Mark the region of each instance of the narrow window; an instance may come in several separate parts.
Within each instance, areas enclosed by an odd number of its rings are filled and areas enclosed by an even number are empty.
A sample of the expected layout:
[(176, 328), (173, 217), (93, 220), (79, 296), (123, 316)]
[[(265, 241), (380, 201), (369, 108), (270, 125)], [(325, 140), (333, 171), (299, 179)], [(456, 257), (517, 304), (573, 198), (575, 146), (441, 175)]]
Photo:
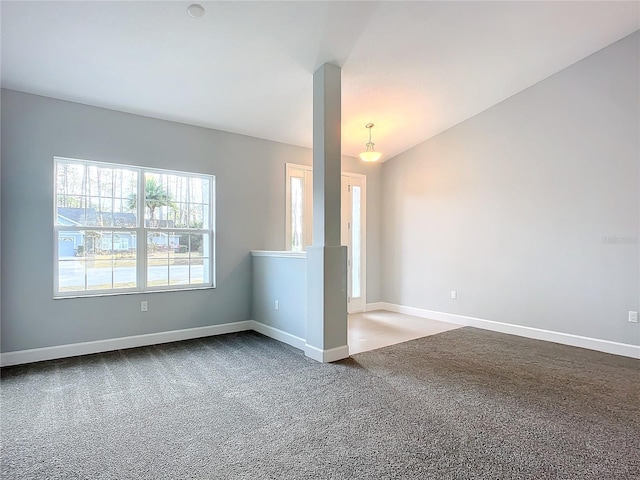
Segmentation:
[(287, 164), (285, 173), (286, 177), (286, 186), (285, 190), (286, 198), (286, 250), (299, 251), (304, 251), (312, 242), (312, 193), (313, 173), (311, 167), (291, 164)]

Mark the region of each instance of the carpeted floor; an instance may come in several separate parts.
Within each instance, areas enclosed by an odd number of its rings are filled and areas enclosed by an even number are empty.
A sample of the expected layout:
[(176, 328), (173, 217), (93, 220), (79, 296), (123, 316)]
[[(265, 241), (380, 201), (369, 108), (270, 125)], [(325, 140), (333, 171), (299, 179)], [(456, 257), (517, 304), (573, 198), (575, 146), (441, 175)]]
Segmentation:
[(385, 479), (640, 479), (640, 361), (470, 328), (464, 328), (365, 353), (335, 364), (317, 364), (299, 351), (255, 333), (248, 332), (2, 369), (1, 388), (2, 463), (0, 473), (3, 479)]

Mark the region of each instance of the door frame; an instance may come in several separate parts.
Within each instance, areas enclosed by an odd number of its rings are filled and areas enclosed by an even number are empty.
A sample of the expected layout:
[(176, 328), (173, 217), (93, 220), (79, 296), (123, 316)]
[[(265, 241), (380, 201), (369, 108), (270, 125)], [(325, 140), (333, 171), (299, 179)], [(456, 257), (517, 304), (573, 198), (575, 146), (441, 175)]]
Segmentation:
[[(357, 179), (361, 190), (361, 210), (360, 214), (361, 230), (361, 270), (360, 274), (361, 278), (361, 305), (357, 308), (352, 308), (351, 295), (351, 286), (352, 282), (349, 282), (348, 293), (349, 291), (348, 313), (353, 313), (362, 312), (366, 310), (366, 246), (367, 242), (366, 239), (367, 235), (366, 222), (366, 175), (346, 172), (342, 172), (342, 177), (347, 177), (347, 183), (349, 178)], [(349, 213), (352, 213), (351, 196), (349, 199)], [(351, 254), (348, 250), (348, 261), (351, 261)], [(348, 183), (349, 187), (348, 191), (350, 194), (352, 185)], [(347, 232), (351, 233), (351, 227), (350, 225)], [(350, 223), (352, 223), (352, 218), (349, 217)], [(341, 225), (343, 220), (341, 215)], [(343, 199), (341, 195), (341, 204)], [(350, 278), (349, 273), (347, 278)]]

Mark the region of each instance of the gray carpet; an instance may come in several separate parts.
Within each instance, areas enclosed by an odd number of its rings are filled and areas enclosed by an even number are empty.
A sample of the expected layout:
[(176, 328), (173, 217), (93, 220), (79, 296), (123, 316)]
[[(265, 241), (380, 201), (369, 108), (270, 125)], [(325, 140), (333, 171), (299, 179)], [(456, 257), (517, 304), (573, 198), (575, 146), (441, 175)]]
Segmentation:
[(321, 365), (304, 357), (301, 352), (255, 333), (249, 332), (2, 369), (1, 389), (2, 479), (376, 479), (399, 478), (443, 479), (640, 479), (640, 361), (470, 328), (464, 328), (361, 354), (335, 364)]

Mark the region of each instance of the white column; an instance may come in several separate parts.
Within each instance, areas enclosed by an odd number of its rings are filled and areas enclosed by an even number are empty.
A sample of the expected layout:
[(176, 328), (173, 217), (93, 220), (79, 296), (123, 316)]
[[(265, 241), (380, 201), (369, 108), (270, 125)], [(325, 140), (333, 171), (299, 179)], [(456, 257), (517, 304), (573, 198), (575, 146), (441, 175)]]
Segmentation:
[(313, 80), (313, 245), (307, 248), (307, 317), (305, 355), (321, 362), (332, 362), (349, 356), (347, 341), (347, 250), (340, 245), (341, 213), (341, 69), (333, 64), (324, 64), (314, 73)]

